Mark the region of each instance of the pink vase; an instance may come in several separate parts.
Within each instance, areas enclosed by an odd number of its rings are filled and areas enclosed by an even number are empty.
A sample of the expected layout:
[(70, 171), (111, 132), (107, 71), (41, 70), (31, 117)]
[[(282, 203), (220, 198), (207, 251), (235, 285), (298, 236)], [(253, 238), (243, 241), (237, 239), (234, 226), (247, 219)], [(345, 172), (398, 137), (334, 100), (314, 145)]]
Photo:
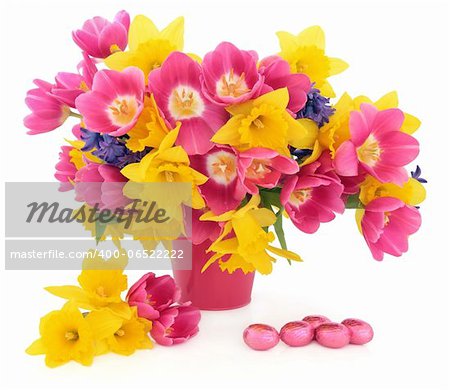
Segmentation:
[(250, 303), (254, 277), (254, 273), (244, 274), (240, 269), (231, 274), (221, 271), (217, 263), (212, 264), (203, 274), (201, 270), (206, 261), (213, 255), (205, 252), (211, 243), (207, 241), (199, 245), (192, 245), (192, 270), (184, 270), (176, 269), (176, 263), (173, 267), (174, 278), (182, 293), (181, 301), (190, 301), (201, 310), (227, 310), (239, 308), (245, 306)]

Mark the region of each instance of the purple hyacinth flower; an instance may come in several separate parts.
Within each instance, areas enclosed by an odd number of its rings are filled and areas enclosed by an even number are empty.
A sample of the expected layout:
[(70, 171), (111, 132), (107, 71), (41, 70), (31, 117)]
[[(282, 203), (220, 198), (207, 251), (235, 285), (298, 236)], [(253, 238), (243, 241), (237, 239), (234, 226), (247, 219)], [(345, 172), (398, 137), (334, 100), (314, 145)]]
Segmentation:
[(330, 99), (321, 95), (319, 90), (315, 88), (313, 83), (310, 90), (307, 95), (307, 101), (304, 107), (296, 115), (297, 119), (303, 118), (307, 118), (313, 120), (320, 127), (329, 122), (329, 117), (333, 114), (335, 110), (330, 104)]

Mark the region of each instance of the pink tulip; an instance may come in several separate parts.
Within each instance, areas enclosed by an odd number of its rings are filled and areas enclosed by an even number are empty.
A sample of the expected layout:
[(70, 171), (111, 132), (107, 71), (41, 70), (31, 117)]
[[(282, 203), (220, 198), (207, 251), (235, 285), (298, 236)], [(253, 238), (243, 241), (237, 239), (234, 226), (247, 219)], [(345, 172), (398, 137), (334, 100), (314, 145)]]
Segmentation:
[(289, 63), (278, 56), (271, 56), (262, 60), (260, 64), (259, 71), (264, 77), (264, 82), (266, 87), (264, 91), (265, 93), (277, 89), (287, 87), (290, 99), (287, 107), (291, 112), (296, 113), (302, 109), (306, 103), (307, 99), (307, 94), (311, 88), (311, 80), (305, 75), (300, 73), (296, 74), (291, 74)]
[(246, 191), (239, 176), (238, 167), (238, 157), (234, 149), (224, 146), (214, 146), (210, 151), (203, 155), (199, 155), (191, 156), (191, 166), (196, 170), (210, 178), (202, 185), (199, 188), (202, 195), (205, 199), (207, 206), (217, 215), (236, 208), (244, 198)]
[(149, 320), (154, 320), (159, 318), (161, 312), (180, 299), (180, 290), (176, 285), (174, 279), (169, 275), (167, 275), (156, 277), (154, 273), (150, 272), (141, 277), (128, 291), (127, 298), (129, 305), (137, 307), (139, 317), (145, 318)]
[(282, 175), (283, 174), (291, 175), (297, 173), (299, 169), (297, 162), (270, 149), (260, 148), (253, 148), (239, 154), (238, 170), (242, 181), (247, 192), (254, 195), (259, 193), (258, 186), (265, 188), (273, 188), (277, 186)]
[(188, 304), (182, 304), (184, 305), (168, 308), (161, 312), (159, 319), (155, 320), (151, 331), (151, 336), (157, 343), (165, 346), (169, 346), (185, 342), (186, 341), (197, 334), (199, 330), (198, 324), (201, 317), (200, 311), (195, 307), (191, 306)]
[(213, 144), (210, 140), (215, 133), (229, 119), (229, 115), (222, 106), (208, 100), (203, 94), (200, 81), (201, 67), (198, 63), (184, 53), (174, 52), (169, 55), (160, 68), (154, 69), (149, 76), (149, 92), (153, 93), (157, 104), (172, 127), (176, 127), (177, 121), (182, 123), (177, 140), (177, 145), (181, 145), (189, 155), (204, 154), (212, 148)]
[(335, 213), (343, 213), (345, 209), (345, 204), (341, 198), (344, 188), (332, 167), (331, 159), (328, 152), (324, 152), (318, 160), (308, 165), (301, 167), (298, 174), (288, 177), (285, 181), (280, 196), (281, 202), (293, 223), (297, 228), (306, 233), (313, 233), (317, 231), (321, 223), (332, 221), (335, 217)]
[(92, 91), (79, 95), (75, 102), (76, 107), (82, 115), (86, 128), (95, 132), (108, 134), (112, 136), (121, 136), (125, 134), (135, 125), (143, 107), (145, 84), (143, 72), (139, 68), (133, 67), (129, 67), (121, 72), (110, 70), (102, 70), (96, 73), (93, 80)]
[(416, 139), (400, 130), (404, 119), (404, 113), (398, 109), (389, 109), (381, 111), (369, 104), (361, 104), (361, 112), (353, 111), (350, 115), (350, 130), (351, 138), (340, 145), (336, 152), (334, 163), (337, 173), (342, 176), (357, 176), (359, 167), (382, 182), (391, 182), (401, 185), (408, 180), (408, 174), (403, 167), (415, 159), (419, 152), (419, 145)]
[(72, 33), (73, 39), (82, 50), (87, 52), (90, 56), (98, 58), (105, 58), (116, 51), (123, 50), (126, 48), (128, 39), (128, 31), (130, 23), (130, 19), (129, 14), (125, 11), (119, 11), (112, 22), (102, 17), (95, 17), (86, 21), (83, 25), (82, 29), (77, 30)]
[(223, 105), (227, 105), (237, 104), (256, 97), (260, 95), (263, 86), (264, 78), (257, 70), (257, 52), (240, 50), (235, 46), (228, 42), (222, 42), (217, 46), (215, 50), (206, 54), (202, 63), (202, 72), (201, 76), (202, 84), (202, 89), (206, 97), (213, 102)]
[(62, 146), (59, 155), (59, 162), (55, 165), (56, 170), (55, 177), (57, 180), (61, 182), (60, 191), (67, 191), (73, 188), (72, 182), (74, 181), (77, 169), (71, 160), (70, 152), (75, 149), (70, 146)]
[(51, 90), (51, 94), (63, 103), (71, 107), (75, 108), (75, 99), (80, 95), (88, 90), (88, 88), (81, 75), (75, 73), (63, 72), (59, 72), (55, 78), (56, 83)]
[(86, 52), (82, 52), (83, 58), (83, 60), (78, 64), (77, 68), (79, 73), (83, 78), (83, 80), (89, 90), (92, 89), (92, 85), (93, 83), (94, 77), (98, 70), (96, 65), (95, 60), (89, 57)]
[(421, 217), (419, 211), (414, 207), (407, 205), (399, 199), (388, 197), (380, 197), (372, 201), (365, 207), (364, 214), (361, 221), (361, 227), (363, 235), (371, 251), (374, 258), (379, 261), (383, 259), (385, 253), (398, 257), (408, 250), (408, 237), (419, 229), (421, 222)]
[(205, 213), (208, 209), (192, 209), (191, 213), (192, 217), (192, 245), (199, 245), (208, 240), (212, 242), (216, 240), (220, 234), (221, 228), (218, 222), (212, 221), (200, 221), (200, 216)]
[(131, 201), (123, 196), (123, 188), (127, 179), (120, 173), (120, 169), (112, 165), (89, 162), (77, 172), (74, 179), (75, 184), (76, 200), (84, 202), (93, 207), (95, 206), (101, 209), (108, 209), (112, 210), (123, 207)]
[(63, 103), (50, 93), (54, 85), (38, 79), (33, 82), (38, 88), (33, 89), (28, 91), (25, 102), (32, 112), (32, 113), (24, 118), (24, 125), (29, 129), (28, 134), (33, 135), (51, 131), (62, 125), (70, 115), (70, 109), (68, 105)]

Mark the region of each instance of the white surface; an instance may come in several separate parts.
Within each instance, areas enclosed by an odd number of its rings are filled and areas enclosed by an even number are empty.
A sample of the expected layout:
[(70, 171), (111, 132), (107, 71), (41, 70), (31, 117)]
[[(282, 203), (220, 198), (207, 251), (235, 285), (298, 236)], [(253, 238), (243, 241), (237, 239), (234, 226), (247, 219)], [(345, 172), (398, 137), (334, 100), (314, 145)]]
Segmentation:
[[(161, 27), (180, 14), (186, 17), (185, 50), (203, 54), (222, 40), (230, 40), (242, 48), (255, 49), (263, 56), (278, 51), (275, 31), (284, 30), (296, 33), (309, 25), (320, 24), (327, 33), (327, 54), (344, 59), (351, 65), (346, 72), (330, 80), (338, 95), (347, 90), (352, 96), (362, 93), (375, 98), (395, 88), (400, 92), (401, 108), (420, 117), (424, 123), (417, 134), (422, 152), (418, 160), (427, 179), (428, 200), (422, 205), (423, 227), (411, 240), (410, 251), (401, 259), (387, 257), (381, 264), (374, 261), (355, 225), (351, 211), (322, 226), (317, 234), (309, 236), (287, 227), (289, 247), (304, 256), (305, 262), (291, 266), (280, 260), (270, 277), (257, 276), (252, 305), (242, 309), (228, 312), (204, 312), (199, 335), (187, 344), (172, 348), (156, 347), (151, 351), (141, 351), (127, 358), (112, 354), (97, 358), (90, 369), (74, 363), (52, 370), (45, 367), (42, 357), (29, 357), (23, 350), (38, 336), (38, 319), (48, 311), (58, 308), (62, 302), (43, 291), (43, 286), (75, 283), (77, 272), (1, 272), (1, 331), (2, 373), (0, 381), (1, 388), (156, 388), (281, 388), (285, 387), (339, 389), (441, 389), (448, 388), (449, 316), (448, 286), (449, 238), (448, 186), (449, 111), (448, 8), (445, 1), (376, 2), (260, 1), (195, 1), (29, 1), (1, 1), (1, 120), (2, 128), (1, 169), (3, 181), (51, 181), (62, 138), (69, 135), (70, 127), (40, 136), (28, 137), (22, 124), (22, 118), (27, 112), (23, 99), (32, 79), (38, 77), (49, 80), (60, 70), (72, 71), (80, 57), (77, 49), (69, 33), (95, 14), (111, 18), (118, 9), (127, 8), (132, 15), (147, 14)], [(251, 322), (265, 322), (280, 328), (285, 322), (318, 312), (339, 321), (352, 315), (369, 321), (375, 329), (375, 339), (365, 347), (352, 346), (339, 350), (326, 349), (314, 344), (297, 350), (280, 345), (265, 354), (247, 349), (241, 339), (241, 331)], [(129, 281), (135, 281), (140, 273), (129, 272)]]

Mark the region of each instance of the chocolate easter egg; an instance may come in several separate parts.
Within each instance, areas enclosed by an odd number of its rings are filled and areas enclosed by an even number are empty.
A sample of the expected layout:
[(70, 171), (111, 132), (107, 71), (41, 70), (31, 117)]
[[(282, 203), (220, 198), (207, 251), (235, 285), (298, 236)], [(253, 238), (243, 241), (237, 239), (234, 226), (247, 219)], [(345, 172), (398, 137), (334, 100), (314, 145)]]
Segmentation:
[(267, 350), (273, 347), (278, 344), (279, 340), (279, 335), (276, 329), (271, 326), (263, 324), (252, 324), (245, 329), (243, 333), (243, 338), (245, 343), (252, 349), (262, 351)]
[(286, 324), (281, 328), (280, 333), (280, 337), (282, 341), (288, 345), (293, 347), (297, 347), (304, 346), (308, 344), (313, 340), (314, 336), (314, 329), (308, 322), (304, 321), (294, 321)]
[(303, 320), (307, 322), (315, 329), (321, 324), (330, 322), (332, 321), (328, 318), (324, 316), (320, 315), (311, 315), (304, 317)]
[(346, 319), (341, 323), (349, 329), (350, 333), (350, 343), (360, 345), (365, 344), (371, 341), (374, 335), (373, 329), (372, 329), (371, 325), (366, 322), (365, 321), (353, 318), (348, 318), (350, 319)]
[(328, 322), (330, 323), (324, 323), (318, 326), (315, 331), (315, 338), (319, 344), (326, 347), (333, 348), (340, 348), (350, 343), (350, 331), (345, 325), (338, 323)]

